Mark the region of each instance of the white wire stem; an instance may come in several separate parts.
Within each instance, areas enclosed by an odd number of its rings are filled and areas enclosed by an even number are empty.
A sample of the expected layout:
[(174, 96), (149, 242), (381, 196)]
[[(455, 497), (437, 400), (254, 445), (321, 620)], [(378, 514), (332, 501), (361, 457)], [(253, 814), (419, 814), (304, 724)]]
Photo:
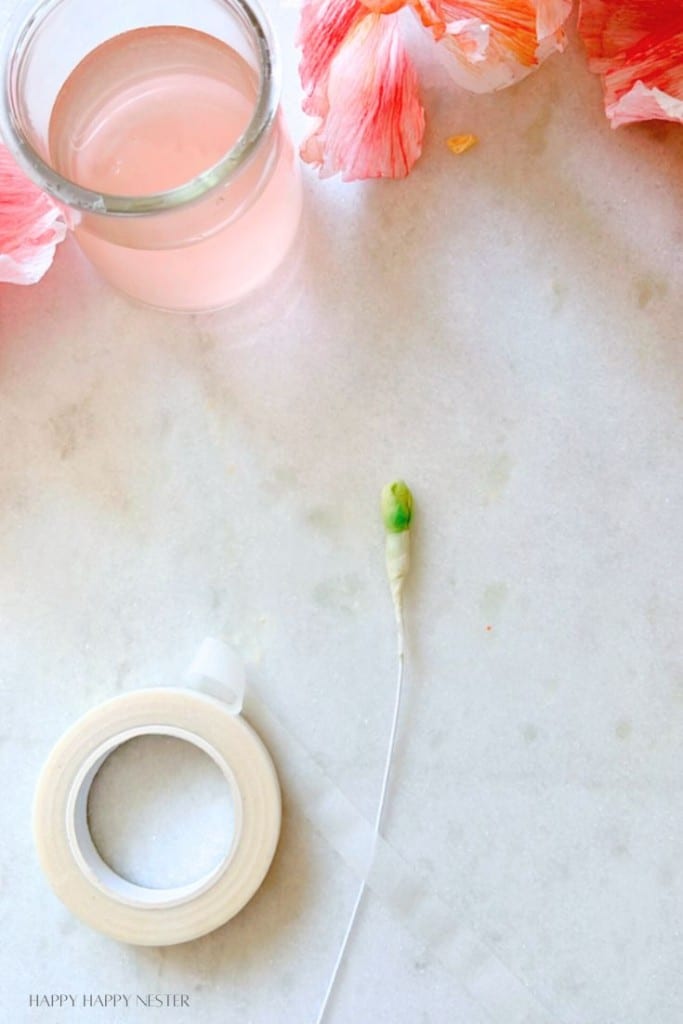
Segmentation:
[[(404, 672), (404, 634), (402, 602), (399, 594), (395, 602), (395, 608), (397, 627), (397, 642), (398, 670), (393, 714), (378, 806), (375, 819), (373, 845), (380, 833), (383, 820), (394, 753), (402, 699)], [(359, 888), (351, 914), (315, 1024), (322, 1024), (345, 956), (349, 941), (355, 925), (366, 888), (366, 881), (363, 879)]]

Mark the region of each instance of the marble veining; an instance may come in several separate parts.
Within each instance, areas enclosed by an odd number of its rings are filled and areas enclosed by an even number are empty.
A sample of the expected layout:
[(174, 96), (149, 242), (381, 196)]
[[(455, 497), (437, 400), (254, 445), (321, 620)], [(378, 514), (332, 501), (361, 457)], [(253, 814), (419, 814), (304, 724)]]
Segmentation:
[[(279, 759), (285, 802), (283, 837), (271, 874), (253, 902), (233, 923), (199, 942), (167, 949), (128, 949), (83, 928), (51, 895), (38, 870), (29, 829), (32, 792), (40, 765), (62, 730), (93, 704), (136, 687), (179, 682), (201, 638), (220, 633), (241, 652), (258, 691), (362, 812), (371, 817), (377, 797), (393, 689), (394, 633), (384, 570), (378, 491), (388, 478), (405, 477), (415, 494), (412, 573), (406, 592), (408, 647), (407, 695), (386, 827), (387, 837), (561, 1024), (679, 1024), (683, 1002), (683, 808), (679, 775), (683, 733), (683, 666), (680, 659), (682, 222), (683, 132), (661, 123), (612, 132), (603, 117), (599, 88), (576, 45), (517, 88), (495, 96), (454, 95), (437, 69), (422, 74), (430, 117), (425, 156), (406, 182), (346, 186), (306, 175), (306, 225), (296, 257), (260, 304), (216, 315), (174, 318), (130, 305), (99, 281), (69, 242), (40, 286), (0, 289), (0, 686), (5, 702), (0, 750), (6, 786), (2, 855), (4, 1017), (11, 1021), (311, 1024), (354, 897), (356, 882), (288, 794), (288, 763)], [(442, 1024), (443, 1020), (487, 1024), (478, 1003), (370, 897), (351, 948), (329, 1024)], [(31, 993), (187, 993), (192, 1008), (46, 1010), (29, 1007)], [(286, 113), (297, 139), (306, 129), (298, 105), (293, 6), (271, 4), (284, 55)], [(475, 132), (480, 144), (458, 158), (448, 151), (447, 136)], [(140, 787), (155, 768), (141, 753)], [(165, 839), (169, 868), (175, 863), (172, 832)]]

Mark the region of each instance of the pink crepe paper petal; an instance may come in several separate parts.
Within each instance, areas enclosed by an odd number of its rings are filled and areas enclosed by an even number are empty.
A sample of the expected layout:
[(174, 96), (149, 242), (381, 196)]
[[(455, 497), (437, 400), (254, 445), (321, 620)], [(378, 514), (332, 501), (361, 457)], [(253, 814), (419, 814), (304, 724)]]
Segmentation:
[(578, 27), (589, 56), (589, 68), (603, 77), (606, 113), (613, 127), (642, 120), (659, 119), (683, 122), (683, 0), (581, 0)]
[(0, 282), (19, 284), (32, 284), (41, 279), (53, 261), (56, 246), (66, 235), (66, 224), (62, 213), (55, 203), (24, 176), (7, 150), (0, 144)]
[(360, 0), (304, 0), (301, 11), (297, 41), (302, 50), (302, 56), (299, 68), (300, 76), (305, 95), (303, 106), (305, 112), (314, 116), (323, 117), (327, 112), (327, 101), (326, 90), (330, 67), (339, 49), (346, 39), (354, 25), (367, 15), (367, 10)]
[[(421, 153), (425, 122), (424, 111), (419, 100), (417, 77), (400, 37), (396, 16), (371, 13), (354, 22), (345, 40), (338, 46), (323, 78), (315, 82), (308, 80), (309, 112), (313, 101), (320, 123), (302, 147), (302, 159), (320, 168), (321, 177), (340, 173), (345, 181), (370, 178), (400, 178), (406, 176)], [(303, 41), (305, 54), (307, 41), (304, 35)]]
[(564, 49), (565, 41), (563, 26), (571, 10), (571, 0), (446, 0), (415, 0), (414, 6), (424, 25), (429, 28), (440, 45), (444, 64), (458, 84), (473, 92), (488, 92), (512, 85), (527, 75), (555, 51)]

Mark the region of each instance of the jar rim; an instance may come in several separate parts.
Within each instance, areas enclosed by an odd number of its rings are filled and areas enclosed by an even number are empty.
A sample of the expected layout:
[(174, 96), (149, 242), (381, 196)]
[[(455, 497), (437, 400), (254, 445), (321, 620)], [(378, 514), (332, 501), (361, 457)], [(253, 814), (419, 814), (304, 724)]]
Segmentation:
[(69, 0), (42, 0), (29, 6), (21, 5), (8, 24), (0, 57), (2, 84), (0, 96), (0, 135), (17, 162), (32, 180), (59, 201), (76, 210), (106, 215), (135, 217), (176, 210), (198, 200), (229, 179), (250, 160), (275, 120), (280, 99), (280, 78), (277, 48), (267, 16), (255, 0), (218, 0), (225, 6), (238, 10), (252, 35), (259, 61), (259, 91), (250, 121), (238, 139), (218, 161), (189, 180), (171, 189), (137, 196), (107, 193), (82, 186), (59, 173), (38, 153), (23, 130), (18, 113), (18, 75), (23, 47), (37, 27), (55, 9)]

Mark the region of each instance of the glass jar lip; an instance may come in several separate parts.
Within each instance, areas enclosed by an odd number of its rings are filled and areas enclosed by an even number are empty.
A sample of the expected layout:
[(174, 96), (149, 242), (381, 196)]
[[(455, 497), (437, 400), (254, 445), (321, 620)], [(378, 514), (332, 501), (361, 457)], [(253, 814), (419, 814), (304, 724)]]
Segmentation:
[(17, 162), (32, 180), (58, 200), (76, 210), (119, 216), (142, 216), (178, 209), (201, 198), (218, 186), (227, 182), (238, 169), (247, 163), (274, 122), (280, 99), (280, 80), (277, 48), (267, 16), (255, 0), (219, 0), (226, 6), (238, 8), (252, 33), (258, 50), (260, 79), (257, 100), (250, 122), (232, 147), (214, 164), (180, 186), (164, 191), (137, 196), (104, 193), (81, 186), (60, 174), (46, 162), (34, 148), (22, 130), (17, 114), (17, 73), (22, 44), (27, 36), (35, 27), (38, 19), (42, 20), (66, 0), (42, 0), (30, 6), (21, 5), (7, 24), (0, 57), (2, 76), (0, 102), (0, 135)]

